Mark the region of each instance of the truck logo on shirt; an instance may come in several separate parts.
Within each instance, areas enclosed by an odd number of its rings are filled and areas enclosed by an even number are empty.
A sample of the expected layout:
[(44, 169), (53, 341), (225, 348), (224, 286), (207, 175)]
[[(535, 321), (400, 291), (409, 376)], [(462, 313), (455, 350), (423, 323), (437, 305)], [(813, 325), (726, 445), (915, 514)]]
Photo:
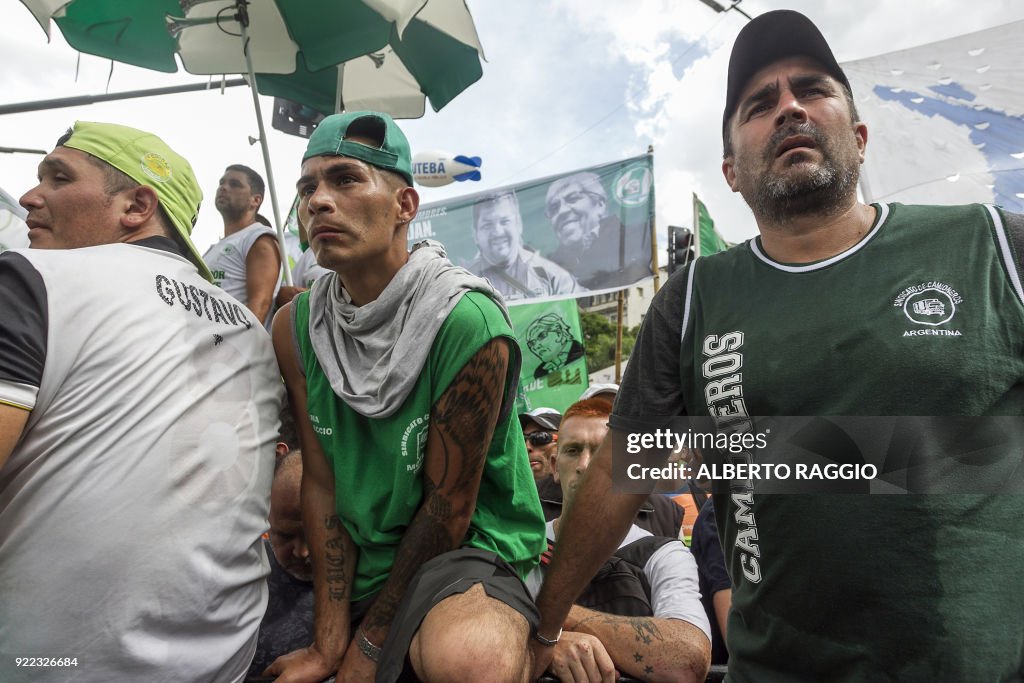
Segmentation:
[(421, 469), (426, 448), (429, 425), (429, 413), (413, 419), (403, 432), (401, 447), (401, 454), (404, 460), (413, 452), (415, 458), (414, 462), (406, 464), (406, 472), (416, 473)]
[[(902, 310), (906, 318), (916, 325), (932, 328), (946, 324), (953, 320), (959, 305), (963, 303), (963, 298), (954, 288), (944, 282), (931, 281), (905, 287), (893, 301), (893, 306)], [(903, 336), (962, 336), (959, 330), (911, 330), (906, 331)]]
[(927, 316), (944, 316), (946, 308), (944, 303), (938, 299), (932, 298), (921, 300), (913, 302), (912, 310), (916, 315)]

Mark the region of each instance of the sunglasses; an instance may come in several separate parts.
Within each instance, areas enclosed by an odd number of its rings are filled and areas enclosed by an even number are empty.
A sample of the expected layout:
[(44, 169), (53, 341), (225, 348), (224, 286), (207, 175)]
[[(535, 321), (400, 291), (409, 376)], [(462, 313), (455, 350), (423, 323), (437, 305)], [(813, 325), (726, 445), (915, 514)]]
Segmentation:
[(557, 434), (545, 431), (535, 431), (525, 435), (526, 440), (534, 447), (543, 447), (557, 440)]

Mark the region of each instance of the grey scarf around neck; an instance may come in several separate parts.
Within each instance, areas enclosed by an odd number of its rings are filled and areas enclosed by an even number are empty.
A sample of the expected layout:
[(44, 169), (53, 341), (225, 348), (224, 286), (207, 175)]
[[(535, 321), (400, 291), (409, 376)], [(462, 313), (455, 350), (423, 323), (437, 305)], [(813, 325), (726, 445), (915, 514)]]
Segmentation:
[(399, 271), (376, 300), (362, 306), (356, 306), (343, 300), (338, 274), (330, 273), (315, 281), (310, 292), (309, 332), (315, 354), (336, 395), (359, 414), (371, 418), (385, 418), (396, 412), (404, 402), (418, 379), (439, 329), (464, 294), (470, 291), (479, 291), (494, 300), (511, 326), (509, 314), (500, 294), (485, 280), (449, 262), (442, 244), (427, 240), (414, 246), (408, 261)]

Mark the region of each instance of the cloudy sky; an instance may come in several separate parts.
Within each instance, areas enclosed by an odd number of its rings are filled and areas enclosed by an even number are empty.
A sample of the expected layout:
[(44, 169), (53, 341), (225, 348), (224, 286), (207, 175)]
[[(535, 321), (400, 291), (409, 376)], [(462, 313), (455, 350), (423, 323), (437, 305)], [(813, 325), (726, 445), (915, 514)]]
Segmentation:
[[(729, 49), (746, 19), (735, 11), (718, 15), (698, 0), (468, 0), (487, 56), (483, 78), (440, 112), (402, 123), (414, 149), (442, 149), (483, 158), (483, 181), (420, 190), (424, 203), (641, 154), (654, 145), (658, 223), (663, 243), (665, 225), (691, 223), (691, 192), (705, 200), (722, 233), (733, 242), (755, 234), (753, 219), (740, 198), (729, 191), (722, 178), (720, 127)], [(210, 201), (223, 167), (240, 162), (264, 171), (259, 146), (247, 143), (257, 132), (251, 97), (245, 87), (224, 92), (173, 95), (0, 117), (0, 146), (48, 149), (74, 119), (118, 122), (156, 132), (192, 162), (207, 198), (194, 236), (203, 249), (220, 237), (221, 222)], [(930, 42), (1024, 18), (1024, 3), (1005, 0), (864, 0), (855, 4), (845, 0), (743, 0), (741, 7), (752, 15), (784, 7), (803, 11), (821, 27), (841, 62)], [(152, 72), (116, 64), (77, 53), (65, 44), (54, 25), (50, 42), (18, 0), (0, 0), (0, 101), (10, 103), (201, 82), (205, 77)], [(305, 141), (269, 130), (268, 139), (282, 205), (290, 201)], [(16, 197), (32, 185), (39, 156), (0, 153), (0, 186)], [(271, 98), (260, 98), (269, 127)]]

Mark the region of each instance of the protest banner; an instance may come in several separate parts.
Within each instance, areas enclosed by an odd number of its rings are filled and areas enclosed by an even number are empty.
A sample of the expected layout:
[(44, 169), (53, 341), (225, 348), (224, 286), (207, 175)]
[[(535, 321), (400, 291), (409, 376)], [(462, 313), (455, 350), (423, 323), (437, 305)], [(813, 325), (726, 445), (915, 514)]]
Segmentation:
[(518, 305), (510, 308), (513, 327), (523, 353), (518, 412), (526, 412), (538, 407), (551, 407), (561, 412), (578, 399), (580, 395), (589, 385), (578, 309), (574, 300), (565, 300), (542, 303)]
[(646, 155), (458, 198), (422, 205), (408, 232), (410, 245), (427, 238), (442, 242), (451, 261), (489, 280), (508, 302), (556, 300), (619, 290), (651, 276), (651, 230), (654, 214), (652, 156)]

